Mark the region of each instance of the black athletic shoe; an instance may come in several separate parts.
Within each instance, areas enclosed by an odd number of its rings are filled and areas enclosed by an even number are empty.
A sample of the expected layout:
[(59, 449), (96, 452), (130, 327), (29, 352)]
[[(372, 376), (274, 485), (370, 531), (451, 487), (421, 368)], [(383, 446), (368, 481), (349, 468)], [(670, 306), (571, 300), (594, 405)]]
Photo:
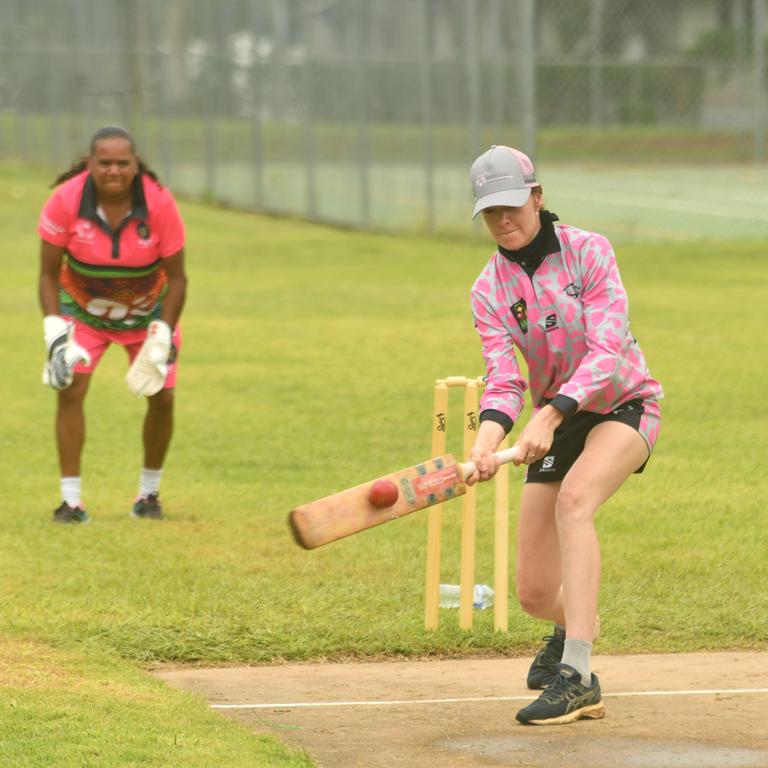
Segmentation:
[(133, 505), (132, 514), (133, 517), (145, 519), (163, 519), (162, 507), (159, 498), (158, 493), (149, 493), (146, 497), (141, 497), (137, 498)]
[(527, 688), (534, 690), (541, 690), (547, 688), (557, 675), (564, 648), (565, 630), (555, 624), (553, 635), (545, 636), (546, 645), (539, 651), (530, 667), (527, 678)]
[(53, 518), (54, 522), (65, 523), (84, 523), (88, 522), (89, 518), (88, 512), (78, 505), (73, 507), (63, 500), (61, 504), (53, 513)]
[(553, 725), (570, 723), (582, 718), (599, 719), (605, 715), (605, 709), (601, 699), (601, 692), (598, 678), (592, 673), (590, 687), (584, 686), (581, 682), (581, 674), (569, 665), (560, 664), (555, 679), (542, 693), (539, 698), (518, 712), (515, 719), (524, 724), (543, 725)]

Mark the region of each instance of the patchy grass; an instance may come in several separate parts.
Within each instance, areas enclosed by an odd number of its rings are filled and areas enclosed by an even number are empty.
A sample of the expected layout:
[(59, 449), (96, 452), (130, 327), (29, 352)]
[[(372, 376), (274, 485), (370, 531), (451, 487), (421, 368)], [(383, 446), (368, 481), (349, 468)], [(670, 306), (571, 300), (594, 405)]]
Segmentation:
[[(426, 515), (417, 514), (309, 553), (295, 547), (285, 520), (290, 507), (415, 462), (429, 454), (432, 382), (446, 375), (482, 373), (482, 362), (468, 308), (468, 288), (489, 255), (487, 246), (478, 242), (372, 235), (185, 204), (190, 282), (178, 391), (176, 432), (162, 487), (169, 518), (161, 524), (132, 520), (128, 511), (139, 479), (142, 402), (131, 397), (122, 381), (126, 363), (119, 350), (109, 352), (93, 381), (87, 404), (88, 434), (82, 477), (92, 524), (77, 528), (55, 527), (49, 517), (59, 497), (52, 427), (54, 396), (39, 383), (44, 349), (36, 297), (36, 220), (48, 180), (7, 166), (0, 171), (0, 224), (4, 232), (1, 342), (5, 352), (5, 411), (0, 443), (5, 469), (0, 475), (0, 633), (12, 663), (0, 675), (2, 698), (0, 727), (14, 725), (16, 754), (33, 744), (42, 764), (61, 738), (70, 765), (86, 764), (91, 750), (147, 765), (205, 738), (220, 762), (180, 760), (183, 765), (303, 765), (304, 757), (283, 755), (284, 763), (223, 760), (227, 749), (266, 755), (274, 746), (221, 721), (200, 703), (169, 690), (132, 668), (157, 662), (244, 663), (353, 657), (529, 653), (547, 628), (511, 608), (509, 635), (494, 634), (491, 612), (477, 612), (475, 632), (460, 632), (454, 612), (446, 611), (437, 633), (422, 630)], [(768, 422), (759, 391), (768, 374), (764, 349), (765, 242), (622, 247), (618, 259), (631, 299), (633, 328), (666, 392), (661, 441), (644, 475), (633, 478), (604, 508), (597, 522), (603, 550), (601, 653), (768, 647), (768, 596), (765, 589), (768, 520), (762, 446)], [(479, 493), (477, 581), (492, 583), (493, 529), (489, 487)], [(442, 580), (458, 582), (458, 515), (446, 515)], [(519, 484), (514, 482), (511, 497), (512, 537)], [(459, 452), (458, 430), (449, 445)]]

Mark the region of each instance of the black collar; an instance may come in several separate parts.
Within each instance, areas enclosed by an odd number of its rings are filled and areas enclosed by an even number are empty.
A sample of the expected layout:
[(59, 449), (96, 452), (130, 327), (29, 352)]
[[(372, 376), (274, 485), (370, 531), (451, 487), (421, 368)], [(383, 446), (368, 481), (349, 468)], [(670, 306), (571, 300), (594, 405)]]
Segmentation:
[(557, 215), (543, 208), (540, 212), (541, 228), (533, 240), (521, 249), (515, 250), (509, 250), (498, 244), (498, 250), (505, 258), (518, 264), (531, 276), (541, 264), (546, 256), (560, 249), (560, 245), (555, 232), (553, 222), (559, 220)]
[[(97, 210), (98, 205), (96, 189), (92, 178), (89, 173), (84, 186), (78, 213), (78, 217), (99, 221)], [(131, 190), (132, 200), (132, 210), (128, 217), (140, 220), (146, 220), (148, 216), (147, 206), (140, 173), (134, 177)]]

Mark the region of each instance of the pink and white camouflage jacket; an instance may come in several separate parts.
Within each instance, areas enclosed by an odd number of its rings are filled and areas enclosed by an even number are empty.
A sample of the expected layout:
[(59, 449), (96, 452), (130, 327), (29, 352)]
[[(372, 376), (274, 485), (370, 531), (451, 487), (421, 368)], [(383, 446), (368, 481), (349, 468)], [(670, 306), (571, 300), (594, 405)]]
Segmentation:
[[(561, 250), (548, 253), (531, 278), (521, 265), (496, 251), (471, 289), (471, 306), (487, 369), (487, 383), (481, 402), (481, 411), (496, 410), (516, 422), (523, 407), (525, 390), (530, 386), (533, 407), (540, 408), (559, 394), (576, 401), (577, 409), (606, 414), (626, 401), (637, 398), (656, 400), (663, 398), (662, 386), (651, 377), (642, 351), (629, 329), (628, 299), (620, 277), (613, 250), (606, 237), (566, 225), (556, 224), (554, 228)], [(528, 365), (528, 383), (523, 376), (514, 352), (517, 347)]]

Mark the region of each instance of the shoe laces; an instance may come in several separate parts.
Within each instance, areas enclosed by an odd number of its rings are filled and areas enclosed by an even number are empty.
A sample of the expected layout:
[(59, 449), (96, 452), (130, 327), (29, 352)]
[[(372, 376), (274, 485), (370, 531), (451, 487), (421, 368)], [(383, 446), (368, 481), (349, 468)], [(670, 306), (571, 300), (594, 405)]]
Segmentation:
[(578, 672), (573, 677), (564, 675), (561, 668), (549, 686), (545, 688), (540, 697), (544, 701), (551, 703), (555, 703), (565, 700), (572, 700), (582, 695), (585, 688), (578, 678)]
[(553, 634), (542, 637), (546, 644), (541, 653), (541, 660), (554, 663), (559, 663), (562, 657), (563, 645), (563, 640), (557, 635), (553, 633)]

